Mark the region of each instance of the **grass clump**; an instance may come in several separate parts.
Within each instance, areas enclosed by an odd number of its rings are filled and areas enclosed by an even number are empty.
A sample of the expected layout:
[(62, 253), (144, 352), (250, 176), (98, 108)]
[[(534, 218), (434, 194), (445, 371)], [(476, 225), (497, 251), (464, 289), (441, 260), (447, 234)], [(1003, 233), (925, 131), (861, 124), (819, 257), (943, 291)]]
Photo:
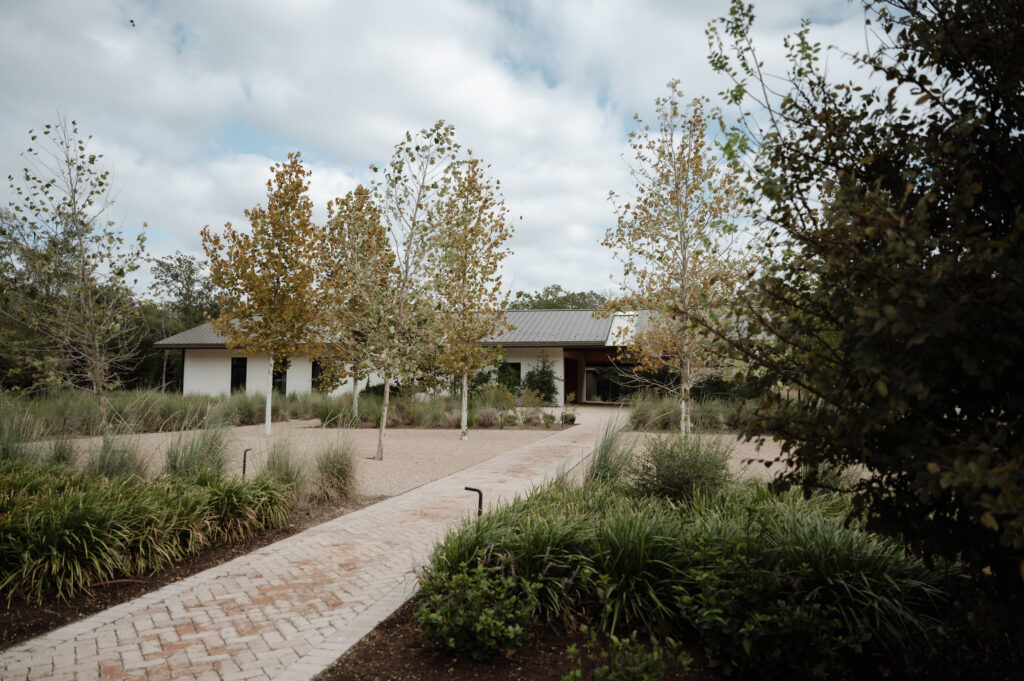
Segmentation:
[(587, 481), (611, 482), (618, 482), (630, 466), (633, 455), (632, 445), (623, 447), (622, 438), (622, 426), (620, 422), (610, 421), (606, 426), (601, 438), (591, 454), (585, 476)]
[(100, 446), (89, 453), (85, 466), (85, 473), (90, 476), (110, 479), (133, 476), (144, 478), (147, 473), (147, 466), (139, 452), (137, 442), (109, 436), (104, 437)]
[(347, 442), (341, 442), (318, 454), (316, 462), (316, 472), (313, 487), (313, 494), (319, 499), (335, 503), (350, 500), (355, 496), (355, 474), (352, 445)]
[(695, 435), (683, 438), (677, 436), (651, 437), (631, 468), (631, 481), (636, 493), (647, 496), (663, 497), (675, 501), (691, 499), (700, 493), (711, 494), (716, 493), (731, 481), (732, 477), (728, 467), (728, 463), (733, 447), (721, 438)]
[(308, 476), (305, 469), (301, 463), (293, 458), (289, 441), (280, 440), (273, 443), (268, 453), (261, 475), (277, 482), (289, 489), (297, 501), (304, 501), (307, 495)]
[(225, 475), (227, 467), (227, 449), (223, 433), (219, 429), (207, 428), (190, 437), (179, 434), (166, 450), (164, 472), (169, 475), (179, 477), (219, 478)]

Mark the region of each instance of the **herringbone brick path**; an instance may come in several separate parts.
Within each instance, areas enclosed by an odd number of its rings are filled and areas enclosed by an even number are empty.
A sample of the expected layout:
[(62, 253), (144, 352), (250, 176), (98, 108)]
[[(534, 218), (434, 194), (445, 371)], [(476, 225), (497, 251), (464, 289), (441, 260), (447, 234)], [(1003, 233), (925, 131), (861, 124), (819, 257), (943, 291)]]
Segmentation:
[(476, 495), (463, 490), (466, 485), (482, 488), (487, 506), (506, 500), (575, 465), (593, 446), (611, 412), (599, 409), (581, 410), (581, 424), (390, 499), (323, 524), (0, 653), (0, 679), (133, 680), (165, 680), (248, 679), (286, 681), (312, 679), (414, 593), (416, 569), (424, 563), (432, 547), (453, 524), (475, 511)]

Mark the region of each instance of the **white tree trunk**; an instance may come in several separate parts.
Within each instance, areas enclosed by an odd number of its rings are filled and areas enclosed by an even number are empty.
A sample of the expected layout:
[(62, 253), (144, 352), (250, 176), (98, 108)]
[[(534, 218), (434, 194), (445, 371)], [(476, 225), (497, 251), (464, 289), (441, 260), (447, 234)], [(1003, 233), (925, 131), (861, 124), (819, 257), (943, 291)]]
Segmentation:
[(359, 389), (359, 377), (358, 372), (353, 377), (352, 400), (352, 417), (355, 425), (359, 425), (359, 411), (358, 407)]
[(378, 436), (378, 442), (375, 459), (378, 460), (383, 460), (383, 451), (384, 439), (387, 421), (387, 415), (389, 404), (390, 388), (392, 379), (390, 373), (387, 373), (385, 379)]
[(271, 433), (272, 411), (273, 374), (274, 372), (274, 360), (272, 355), (269, 360), (269, 366), (267, 388), (265, 406), (265, 436), (270, 437)]
[(463, 367), (462, 376), (461, 411), (461, 440), (468, 440), (468, 369)]
[(680, 433), (681, 437), (686, 437), (689, 433), (689, 428), (687, 408), (687, 399), (681, 399), (680, 404)]

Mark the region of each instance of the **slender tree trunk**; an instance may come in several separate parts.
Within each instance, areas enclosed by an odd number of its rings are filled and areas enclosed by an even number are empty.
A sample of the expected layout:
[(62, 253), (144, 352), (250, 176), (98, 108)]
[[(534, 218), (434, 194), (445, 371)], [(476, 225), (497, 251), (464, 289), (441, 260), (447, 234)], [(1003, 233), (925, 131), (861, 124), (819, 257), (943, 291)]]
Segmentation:
[(271, 434), (272, 410), (273, 377), (274, 369), (274, 360), (272, 355), (269, 360), (269, 368), (265, 406), (265, 436), (269, 437)]
[(358, 407), (359, 391), (359, 376), (357, 371), (353, 376), (352, 399), (352, 418), (357, 426), (359, 422), (359, 411)]
[(461, 440), (468, 440), (468, 368), (464, 367), (462, 373), (461, 411)]
[(691, 382), (688, 363), (681, 380), (681, 391), (680, 414), (681, 418), (680, 427), (680, 433), (681, 437), (687, 437), (690, 432), (690, 423), (688, 405), (690, 396)]
[(169, 350), (164, 350), (163, 355), (162, 369), (161, 380), (161, 392), (166, 392), (166, 373), (168, 357)]
[(390, 389), (392, 379), (390, 373), (387, 373), (385, 379), (379, 426), (378, 438), (378, 442), (375, 459), (378, 460), (383, 460), (383, 449), (384, 439), (387, 421), (387, 415), (389, 404)]
[(106, 399), (102, 389), (97, 389), (96, 392), (100, 422), (101, 433), (105, 436), (108, 429), (108, 421)]

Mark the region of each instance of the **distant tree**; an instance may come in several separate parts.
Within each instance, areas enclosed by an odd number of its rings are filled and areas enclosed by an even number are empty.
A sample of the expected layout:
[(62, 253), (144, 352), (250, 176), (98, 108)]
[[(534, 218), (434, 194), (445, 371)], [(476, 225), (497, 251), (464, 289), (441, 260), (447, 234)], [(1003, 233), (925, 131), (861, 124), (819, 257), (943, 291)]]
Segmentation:
[(211, 281), (223, 292), (220, 298), (221, 314), (212, 320), (214, 331), (225, 337), (228, 348), (243, 350), (249, 355), (266, 354), (269, 358), (265, 400), (265, 435), (271, 435), (271, 412), (274, 370), (285, 370), (290, 357), (297, 355), (317, 357), (318, 323), (316, 305), (317, 269), (315, 255), (322, 242), (320, 231), (312, 220), (312, 203), (308, 196), (310, 172), (302, 165), (300, 153), (288, 154), (288, 161), (271, 166), (273, 178), (267, 182), (267, 207), (258, 206), (244, 212), (251, 225), (251, 234), (237, 230), (228, 222), (222, 235), (214, 234), (207, 225), (201, 232), (204, 250), (210, 262)]
[(748, 435), (771, 434), (781, 442), (787, 481), (817, 484), (815, 472), (829, 466), (862, 466), (866, 472), (855, 485), (850, 515), (873, 529), (896, 534), (919, 552), (965, 561), (982, 574), (996, 573), (1006, 590), (1024, 590), (1024, 287), (1024, 58), (1024, 2), (902, 0), (864, 3), (877, 44), (849, 58), (866, 69), (860, 81), (831, 81), (806, 26), (788, 39), (789, 73), (768, 81), (752, 42), (753, 7), (738, 1), (712, 32), (712, 64), (736, 80), (727, 97), (744, 106), (746, 127), (735, 131), (729, 148), (737, 153), (750, 150), (751, 180), (763, 199), (757, 218), (770, 227), (769, 254), (775, 265), (751, 281), (740, 306), (751, 335), (732, 340), (735, 351), (770, 383), (797, 386), (795, 396), (770, 392), (748, 422)]
[(177, 251), (172, 255), (153, 260), (152, 265), (152, 272), (154, 279), (153, 291), (166, 297), (166, 305), (170, 311), (185, 328), (195, 326), (218, 315), (219, 309), (213, 284), (202, 262), (193, 256)]
[(731, 250), (731, 238), (744, 204), (737, 172), (714, 155), (707, 128), (720, 117), (705, 110), (707, 100), (695, 99), (683, 106), (678, 80), (668, 83), (669, 95), (655, 99), (657, 122), (654, 131), (636, 115), (637, 130), (629, 134), (636, 161), (631, 168), (636, 194), (630, 201), (617, 206), (618, 224), (607, 230), (603, 243), (623, 262), (625, 295), (609, 302), (607, 310), (647, 311), (646, 325), (638, 325), (620, 338), (623, 357), (634, 361), (637, 375), (653, 376), (663, 371), (676, 378), (676, 384), (664, 386), (680, 395), (681, 435), (689, 434), (688, 400), (693, 380), (715, 364), (718, 356), (709, 336), (693, 323), (713, 310), (717, 300), (732, 289), (739, 276), (740, 261)]
[(103, 429), (109, 424), (105, 394), (119, 384), (119, 374), (135, 358), (138, 342), (138, 309), (131, 287), (135, 282), (132, 276), (145, 258), (143, 233), (128, 242), (104, 216), (112, 203), (109, 172), (97, 166), (103, 156), (89, 152), (90, 137), (81, 138), (75, 121), (60, 120), (30, 135), (34, 145), (23, 155), (29, 165), (23, 169), (20, 184), (9, 176), (15, 198), (10, 204), (14, 219), (5, 219), (0, 236), (0, 248), (6, 261), (2, 315), (19, 329), (21, 348), (32, 348), (21, 357), (34, 366), (36, 382), (88, 390), (96, 396)]
[(509, 304), (509, 309), (518, 310), (549, 309), (599, 309), (607, 303), (611, 295), (593, 291), (567, 291), (557, 284), (553, 284), (544, 287), (541, 291), (530, 293), (520, 291), (518, 297)]
[(324, 246), (319, 250), (322, 281), (321, 326), (324, 334), (321, 344), (321, 388), (327, 391), (341, 385), (348, 377), (353, 379), (352, 412), (354, 418), (358, 418), (359, 379), (377, 367), (387, 350), (391, 323), (391, 287), (396, 278), (395, 257), (382, 222), (380, 209), (369, 189), (361, 185), (349, 193), (328, 203), (328, 219), (324, 229)]
[(470, 372), (497, 359), (499, 349), (480, 346), (480, 341), (507, 328), (505, 312), (509, 296), (501, 294), (500, 265), (509, 252), (504, 245), (513, 233), (500, 191), (500, 182), (485, 177), (485, 167), (481, 160), (470, 158), (448, 166), (452, 175), (446, 196), (436, 204), (431, 220), (438, 225), (431, 252), (432, 291), (439, 303), (438, 330), (441, 363), (461, 380), (461, 440), (468, 438), (468, 400)]

